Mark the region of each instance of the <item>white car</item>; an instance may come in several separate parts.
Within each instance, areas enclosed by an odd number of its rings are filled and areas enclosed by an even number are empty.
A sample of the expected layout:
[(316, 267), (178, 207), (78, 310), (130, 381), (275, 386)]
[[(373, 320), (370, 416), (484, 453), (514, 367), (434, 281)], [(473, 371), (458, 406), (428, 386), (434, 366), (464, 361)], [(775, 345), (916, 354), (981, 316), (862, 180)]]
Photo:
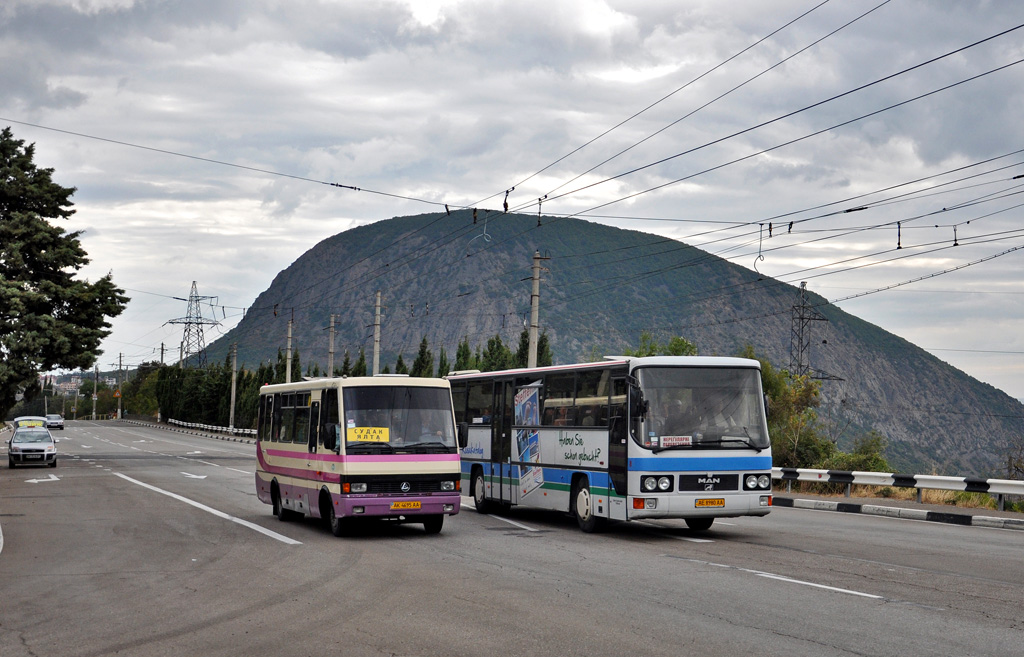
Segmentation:
[(55, 441), (47, 428), (39, 426), (24, 426), (16, 429), (8, 442), (9, 468), (13, 469), (18, 465), (48, 465), (56, 468), (57, 461)]
[(61, 415), (57, 414), (47, 414), (46, 417), (46, 422), (45, 426), (49, 429), (57, 429), (64, 430), (64, 419)]

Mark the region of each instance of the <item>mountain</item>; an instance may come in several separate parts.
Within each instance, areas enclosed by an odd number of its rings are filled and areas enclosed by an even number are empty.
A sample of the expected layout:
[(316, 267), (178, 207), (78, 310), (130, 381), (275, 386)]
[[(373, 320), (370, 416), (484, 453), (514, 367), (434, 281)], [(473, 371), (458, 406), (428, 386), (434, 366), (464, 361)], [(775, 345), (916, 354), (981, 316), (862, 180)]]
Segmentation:
[[(701, 355), (734, 355), (747, 344), (778, 367), (789, 367), (794, 308), (800, 302), (800, 290), (674, 240), (580, 220), (467, 210), (396, 218), (352, 229), (321, 241), (279, 274), (233, 330), (209, 346), (208, 359), (223, 359), (231, 343), (238, 342), (239, 362), (252, 368), (285, 350), (288, 320), (293, 317), (293, 344), (304, 364), (327, 365), (329, 317), (335, 314), (337, 368), (348, 350), (353, 363), (362, 347), (372, 359), (375, 292), (382, 294), (381, 367), (394, 364), (398, 354), (410, 365), (425, 336), (436, 359), (442, 346), (453, 363), (457, 344), (466, 337), (474, 347), (497, 334), (514, 350), (529, 316), (532, 256), (538, 250), (544, 258), (540, 298), (540, 325), (549, 337), (556, 364), (616, 354), (638, 345), (641, 331), (649, 331), (660, 343), (677, 334), (697, 344)], [(840, 446), (847, 449), (854, 438), (873, 428), (889, 438), (889, 462), (903, 472), (1000, 477), (1011, 442), (1024, 433), (1024, 405), (995, 388), (970, 377), (905, 340), (845, 312), (808, 291), (802, 304), (808, 330), (805, 353), (809, 366), (830, 376), (822, 383), (823, 401), (819, 414)]]

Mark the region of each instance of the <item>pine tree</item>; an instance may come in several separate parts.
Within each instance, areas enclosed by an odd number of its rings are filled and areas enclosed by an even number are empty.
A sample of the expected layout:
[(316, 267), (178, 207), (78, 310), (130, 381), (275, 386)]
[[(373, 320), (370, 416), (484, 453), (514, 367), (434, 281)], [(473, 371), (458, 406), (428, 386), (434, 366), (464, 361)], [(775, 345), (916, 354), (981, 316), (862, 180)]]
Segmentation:
[(428, 347), (427, 337), (423, 337), (419, 349), (419, 351), (410, 371), (411, 376), (418, 377), (429, 377), (433, 376), (433, 356)]
[(443, 346), (439, 349), (438, 362), (437, 377), (440, 378), (446, 376), (451, 371), (446, 352)]
[(367, 365), (365, 353), (365, 349), (361, 348), (358, 359), (352, 367), (351, 376), (356, 377), (367, 376)]
[(14, 406), (17, 393), (38, 391), (38, 373), (57, 368), (88, 369), (97, 359), (99, 343), (111, 332), (106, 318), (120, 315), (129, 299), (113, 283), (110, 273), (93, 283), (75, 279), (73, 275), (90, 261), (79, 240), (80, 232), (66, 233), (64, 229), (50, 224), (47, 220), (68, 219), (74, 212), (70, 198), (76, 190), (58, 185), (52, 181), (53, 169), (36, 167), (34, 163), (35, 147), (15, 138), (8, 127), (0, 131), (0, 418)]
[(404, 361), (402, 354), (399, 353), (395, 368), (395, 374), (408, 374), (409, 370)]

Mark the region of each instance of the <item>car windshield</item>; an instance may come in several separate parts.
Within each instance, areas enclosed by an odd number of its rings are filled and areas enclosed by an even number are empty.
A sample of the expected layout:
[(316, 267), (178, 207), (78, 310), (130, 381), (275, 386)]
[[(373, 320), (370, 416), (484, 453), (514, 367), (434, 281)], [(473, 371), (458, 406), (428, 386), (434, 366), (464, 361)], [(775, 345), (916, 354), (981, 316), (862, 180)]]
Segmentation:
[(343, 389), (343, 400), (346, 452), (351, 454), (366, 453), (453, 453), (457, 450), (450, 393), (446, 388), (425, 388), (409, 386), (367, 386)]
[(61, 420), (62, 416), (55, 414), (50, 414), (45, 417), (49, 420)]
[(758, 370), (750, 368), (683, 368), (651, 367), (636, 370), (648, 411), (634, 431), (634, 440), (655, 451), (670, 449), (755, 449), (759, 451), (769, 446), (764, 416), (764, 408)]
[(12, 439), (13, 443), (36, 443), (51, 442), (52, 439), (49, 433), (45, 431), (16, 431)]

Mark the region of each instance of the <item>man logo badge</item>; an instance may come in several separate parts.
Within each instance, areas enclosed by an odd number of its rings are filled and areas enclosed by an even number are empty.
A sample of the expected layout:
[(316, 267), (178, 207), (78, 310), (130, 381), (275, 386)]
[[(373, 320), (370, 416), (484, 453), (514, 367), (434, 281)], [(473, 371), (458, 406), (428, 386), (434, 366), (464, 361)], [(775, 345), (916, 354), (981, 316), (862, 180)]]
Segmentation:
[(407, 493), (411, 491), (411, 484), (408, 482), (402, 482), (400, 488), (403, 493)]

